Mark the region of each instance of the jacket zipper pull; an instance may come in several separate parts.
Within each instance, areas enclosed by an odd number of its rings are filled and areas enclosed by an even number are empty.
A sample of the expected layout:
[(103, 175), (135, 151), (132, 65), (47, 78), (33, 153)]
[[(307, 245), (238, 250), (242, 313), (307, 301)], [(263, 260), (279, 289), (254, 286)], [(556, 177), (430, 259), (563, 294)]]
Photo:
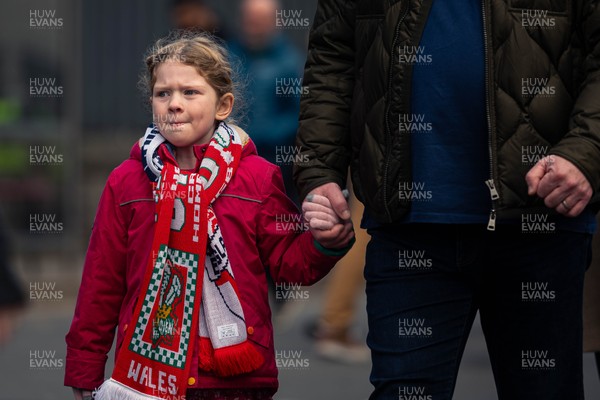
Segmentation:
[[(488, 187), (490, 192), (491, 200), (494, 201), (498, 199), (499, 198), (499, 194), (495, 186), (493, 179), (490, 179), (485, 181), (485, 182)], [(494, 208), (492, 208), (489, 218), (487, 228), (490, 231), (495, 231), (496, 223), (496, 212)]]
[(495, 231), (496, 225), (496, 213), (495, 209), (492, 209), (490, 213), (489, 219), (488, 221), (487, 230), (491, 231)]
[(493, 179), (488, 179), (490, 180), (486, 180), (485, 182), (489, 189), (492, 201), (493, 200), (497, 200), (499, 197), (498, 191), (496, 190), (495, 185)]

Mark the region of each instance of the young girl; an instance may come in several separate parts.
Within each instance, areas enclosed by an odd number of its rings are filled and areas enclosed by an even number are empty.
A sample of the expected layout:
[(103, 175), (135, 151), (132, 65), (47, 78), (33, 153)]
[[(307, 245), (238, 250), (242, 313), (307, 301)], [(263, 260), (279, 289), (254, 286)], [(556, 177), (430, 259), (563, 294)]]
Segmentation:
[[(281, 223), (297, 212), (292, 202), (286, 197), (279, 169), (258, 156), (251, 140), (241, 129), (225, 123), (234, 106), (232, 71), (223, 48), (206, 35), (181, 36), (159, 40), (146, 59), (148, 88), (150, 93), (154, 123), (147, 129), (143, 138), (133, 146), (130, 157), (112, 172), (101, 197), (89, 245), (74, 317), (68, 336), (65, 385), (74, 387), (76, 398), (86, 398), (97, 387), (96, 399), (270, 399), (278, 387), (266, 277), (267, 269), (275, 281), (311, 284), (322, 278), (351, 245), (353, 236), (351, 224), (338, 221), (325, 197), (313, 196), (303, 206), (311, 231), (296, 231)], [(110, 379), (104, 382), (104, 367), (117, 328), (116, 363)]]

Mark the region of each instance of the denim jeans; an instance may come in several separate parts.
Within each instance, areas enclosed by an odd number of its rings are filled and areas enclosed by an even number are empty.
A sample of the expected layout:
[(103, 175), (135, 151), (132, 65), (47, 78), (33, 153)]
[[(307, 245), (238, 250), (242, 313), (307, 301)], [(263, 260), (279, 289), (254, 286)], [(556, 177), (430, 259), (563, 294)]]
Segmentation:
[(524, 400), (541, 399), (574, 400), (583, 399), (582, 348), (582, 295), (584, 271), (589, 266), (591, 234), (563, 231), (536, 233), (522, 232), (520, 225), (499, 225), (494, 233), (479, 225), (402, 224), (389, 227), (368, 230), (372, 237), (367, 249), (365, 272), (369, 329), (367, 343), (371, 349), (373, 365), (370, 379), (375, 388), (370, 399), (418, 400), (448, 400), (452, 398), (461, 357), (475, 316), (479, 310), (499, 400)]

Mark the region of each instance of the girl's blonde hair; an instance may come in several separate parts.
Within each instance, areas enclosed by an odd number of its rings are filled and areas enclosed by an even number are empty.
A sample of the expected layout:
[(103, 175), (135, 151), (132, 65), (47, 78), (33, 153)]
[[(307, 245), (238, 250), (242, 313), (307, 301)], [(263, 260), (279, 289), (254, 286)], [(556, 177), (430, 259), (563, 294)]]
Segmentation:
[(140, 80), (140, 86), (147, 99), (151, 97), (156, 78), (156, 69), (161, 63), (172, 61), (195, 67), (197, 71), (213, 88), (219, 97), (227, 93), (234, 94), (237, 112), (234, 114), (239, 115), (241, 95), (240, 89), (233, 79), (235, 72), (227, 51), (218, 38), (204, 32), (176, 31), (158, 40), (148, 51), (145, 57), (146, 70)]

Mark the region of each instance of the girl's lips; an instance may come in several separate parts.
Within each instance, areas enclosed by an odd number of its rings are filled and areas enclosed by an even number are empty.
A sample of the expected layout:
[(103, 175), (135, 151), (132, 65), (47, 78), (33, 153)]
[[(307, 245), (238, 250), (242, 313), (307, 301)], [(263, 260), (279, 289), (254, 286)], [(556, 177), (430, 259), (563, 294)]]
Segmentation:
[(168, 123), (167, 125), (169, 129), (174, 130), (182, 128), (185, 123), (183, 122), (178, 122), (174, 123)]

